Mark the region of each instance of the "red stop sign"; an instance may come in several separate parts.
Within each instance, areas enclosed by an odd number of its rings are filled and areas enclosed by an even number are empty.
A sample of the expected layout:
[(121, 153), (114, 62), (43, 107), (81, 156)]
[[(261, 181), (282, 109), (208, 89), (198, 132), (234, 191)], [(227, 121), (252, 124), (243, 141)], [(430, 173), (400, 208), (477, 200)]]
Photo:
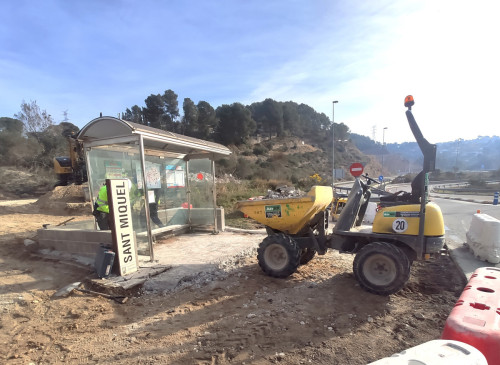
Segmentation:
[(361, 176), (361, 175), (363, 172), (363, 165), (360, 163), (353, 163), (350, 167), (350, 173), (355, 177)]

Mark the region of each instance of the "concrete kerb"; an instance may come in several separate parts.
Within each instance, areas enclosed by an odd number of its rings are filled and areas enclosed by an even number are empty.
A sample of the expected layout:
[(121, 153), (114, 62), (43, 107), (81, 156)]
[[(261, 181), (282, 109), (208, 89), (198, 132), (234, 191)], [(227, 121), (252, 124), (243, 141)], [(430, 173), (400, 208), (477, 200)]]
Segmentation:
[(264, 229), (254, 229), (256, 230), (238, 228), (234, 227), (230, 227), (226, 226), (225, 229), (225, 231), (230, 232), (244, 234), (266, 234), (266, 230)]
[(493, 199), (489, 200), (484, 200), (484, 197), (480, 197), (467, 195), (462, 196), (456, 195), (450, 195), (441, 193), (437, 193), (431, 192), (430, 197), (432, 198), (436, 198), (452, 200), (464, 201), (477, 203), (482, 204), (491, 204)]

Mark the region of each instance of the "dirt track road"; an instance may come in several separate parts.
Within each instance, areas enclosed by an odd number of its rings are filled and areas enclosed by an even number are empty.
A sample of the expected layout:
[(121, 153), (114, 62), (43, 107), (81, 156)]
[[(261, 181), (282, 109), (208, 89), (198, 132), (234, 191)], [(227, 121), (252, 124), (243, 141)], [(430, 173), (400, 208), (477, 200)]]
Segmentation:
[(386, 297), (369, 294), (358, 286), (352, 274), (352, 256), (332, 252), (315, 258), (288, 279), (274, 279), (263, 275), (254, 257), (243, 258), (238, 263), (203, 281), (184, 285), (183, 289), (160, 295), (135, 293), (125, 305), (108, 299), (81, 293), (72, 293), (69, 297), (55, 300), (50, 298), (56, 290), (72, 282), (84, 280), (90, 271), (66, 263), (33, 256), (24, 250), (23, 239), (32, 236), (42, 223), (57, 224), (69, 216), (47, 215), (31, 206), (12, 206), (0, 208), (3, 229), (0, 238), (0, 358), (2, 363), (14, 364), (95, 363), (144, 364), (365, 364), (427, 341), (439, 338), (445, 320), (464, 286), (460, 275), (447, 257), (435, 262), (413, 264), (411, 282), (397, 294)]

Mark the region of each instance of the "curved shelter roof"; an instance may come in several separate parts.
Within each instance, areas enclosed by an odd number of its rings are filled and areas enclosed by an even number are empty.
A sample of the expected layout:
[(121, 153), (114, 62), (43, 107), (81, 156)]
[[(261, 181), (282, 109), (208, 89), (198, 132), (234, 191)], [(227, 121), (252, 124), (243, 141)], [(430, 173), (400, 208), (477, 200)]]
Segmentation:
[(142, 136), (145, 149), (177, 153), (186, 155), (195, 158), (215, 156), (223, 156), (231, 154), (231, 151), (223, 145), (162, 130), (112, 117), (100, 117), (91, 121), (81, 129), (77, 137), (86, 144), (93, 143), (100, 141), (106, 141), (110, 144), (114, 143), (113, 140), (119, 141), (121, 139)]

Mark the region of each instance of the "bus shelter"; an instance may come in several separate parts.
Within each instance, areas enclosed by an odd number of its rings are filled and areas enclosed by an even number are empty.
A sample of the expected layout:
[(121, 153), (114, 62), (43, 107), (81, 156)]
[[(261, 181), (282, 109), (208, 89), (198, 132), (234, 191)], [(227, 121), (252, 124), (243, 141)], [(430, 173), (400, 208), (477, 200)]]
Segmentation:
[(82, 143), (85, 153), (91, 200), (94, 202), (100, 189), (107, 179), (129, 179), (132, 222), (139, 254), (148, 256), (154, 260), (153, 245), (154, 235), (185, 228), (193, 229), (199, 227), (217, 232), (217, 213), (215, 183), (215, 170), (214, 161), (217, 157), (229, 155), (231, 150), (222, 145), (126, 121), (112, 117), (100, 117), (93, 120), (81, 129), (77, 137)]

